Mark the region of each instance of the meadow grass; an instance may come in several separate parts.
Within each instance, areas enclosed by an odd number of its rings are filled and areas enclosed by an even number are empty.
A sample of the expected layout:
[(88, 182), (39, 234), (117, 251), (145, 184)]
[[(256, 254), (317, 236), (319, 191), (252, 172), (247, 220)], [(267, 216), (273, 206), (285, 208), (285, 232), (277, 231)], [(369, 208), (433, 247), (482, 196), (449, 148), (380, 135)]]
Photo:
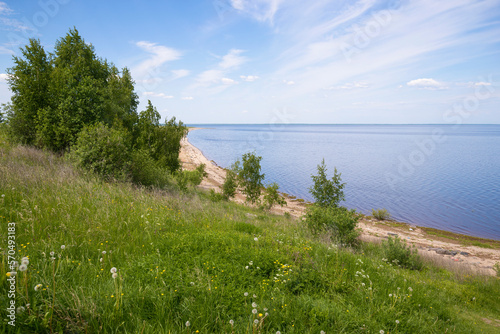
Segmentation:
[[(495, 320), (500, 318), (500, 280), (494, 277), (462, 276), (428, 264), (421, 272), (403, 269), (385, 260), (380, 245), (364, 243), (357, 249), (344, 249), (312, 237), (300, 220), (273, 215), (229, 202), (211, 202), (208, 194), (193, 190), (183, 193), (140, 188), (124, 183), (108, 183), (74, 168), (63, 158), (31, 148), (9, 145), (0, 138), (0, 192), (1, 252), (0, 312), (2, 320), (7, 318), (6, 307), (9, 303), (7, 275), (7, 223), (16, 222), (16, 260), (29, 256), (28, 269), (16, 275), (16, 307), (24, 306), (16, 316), (16, 328), (2, 321), (2, 332), (24, 333), (277, 333), (396, 333), (498, 333)], [(112, 268), (117, 268), (113, 279)]]

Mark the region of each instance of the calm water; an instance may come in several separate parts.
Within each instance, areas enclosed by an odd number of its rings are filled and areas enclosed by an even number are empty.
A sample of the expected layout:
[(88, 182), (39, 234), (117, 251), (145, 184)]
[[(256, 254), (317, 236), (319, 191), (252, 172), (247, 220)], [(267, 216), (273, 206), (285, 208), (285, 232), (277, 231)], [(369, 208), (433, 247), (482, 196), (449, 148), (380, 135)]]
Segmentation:
[(244, 153), (253, 150), (263, 158), (261, 164), (268, 183), (277, 181), (281, 191), (312, 201), (308, 189), (311, 185), (311, 174), (316, 174), (316, 167), (324, 157), (331, 177), (335, 166), (342, 175), (342, 181), (346, 183), (344, 205), (369, 214), (372, 208), (386, 208), (395, 219), (414, 224), (500, 240), (500, 125), (464, 125), (457, 127), (445, 125), (195, 125), (208, 128), (189, 133), (189, 141), (203, 152), (208, 159), (213, 160), (220, 166), (227, 167)]

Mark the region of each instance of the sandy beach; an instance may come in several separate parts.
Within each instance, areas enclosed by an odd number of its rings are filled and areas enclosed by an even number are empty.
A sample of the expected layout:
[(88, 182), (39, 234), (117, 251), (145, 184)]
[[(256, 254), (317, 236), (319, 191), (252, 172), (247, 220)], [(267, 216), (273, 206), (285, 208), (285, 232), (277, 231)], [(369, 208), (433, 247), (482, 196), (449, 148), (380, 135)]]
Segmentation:
[[(359, 226), (361, 230), (361, 239), (365, 241), (380, 242), (389, 236), (397, 235), (408, 243), (416, 246), (420, 254), (431, 261), (457, 272), (467, 272), (486, 275), (496, 275), (494, 268), (495, 263), (500, 262), (500, 242), (496, 243), (496, 247), (490, 248), (468, 245), (455, 241), (450, 238), (437, 236), (427, 233), (423, 228), (402, 223), (383, 221), (379, 221), (370, 217), (366, 217), (360, 220)], [(213, 161), (209, 161), (200, 150), (191, 144), (185, 136), (181, 143), (180, 157), (183, 169), (192, 170), (201, 164), (205, 164), (208, 176), (204, 179), (199, 187), (206, 190), (213, 189), (218, 193), (227, 173)], [(271, 213), (280, 214), (287, 212), (298, 219), (302, 217), (306, 208), (305, 204), (297, 199), (286, 198), (287, 206), (272, 208)], [(239, 203), (245, 203), (245, 196), (239, 192), (234, 200)], [(196, 130), (198, 128), (191, 128), (190, 131)]]

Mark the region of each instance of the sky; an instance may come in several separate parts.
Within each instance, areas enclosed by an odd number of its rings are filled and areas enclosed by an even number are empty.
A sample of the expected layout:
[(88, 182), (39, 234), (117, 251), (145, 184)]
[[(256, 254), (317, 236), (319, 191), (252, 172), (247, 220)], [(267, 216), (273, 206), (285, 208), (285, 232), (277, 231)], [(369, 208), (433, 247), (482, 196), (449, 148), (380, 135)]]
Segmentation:
[(20, 56), (20, 48), (28, 43), (29, 38), (38, 38), (47, 52), (52, 52), (56, 41), (75, 27), (87, 42), (94, 46), (96, 54), (122, 68), (129, 67), (136, 84), (136, 91), (140, 99), (139, 111), (144, 110), (149, 98), (164, 119), (173, 116), (187, 124), (226, 123), (414, 124), (500, 124), (500, 0), (392, 0), (388, 1), (366, 0), (352, 1), (300, 0), (216, 0), (110, 1), (76, 0), (0, 1), (0, 103), (9, 102), (11, 94), (7, 82), (6, 69), (13, 66), (12, 56)]

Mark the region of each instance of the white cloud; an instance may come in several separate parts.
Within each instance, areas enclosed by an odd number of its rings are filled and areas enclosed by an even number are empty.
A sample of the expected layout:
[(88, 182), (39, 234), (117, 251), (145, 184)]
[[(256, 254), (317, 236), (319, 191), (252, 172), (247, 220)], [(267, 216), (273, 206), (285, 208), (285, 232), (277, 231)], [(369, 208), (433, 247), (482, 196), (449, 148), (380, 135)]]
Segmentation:
[(173, 80), (187, 76), (191, 73), (190, 72), (189, 70), (181, 69), (179, 70), (173, 70), (170, 72), (174, 75)]
[(8, 78), (8, 74), (4, 73), (0, 73), (0, 81), (6, 81)]
[(3, 46), (0, 46), (0, 54), (10, 54), (12, 55), (16, 53), (14, 51)]
[(443, 89), (448, 88), (445, 84), (437, 81), (431, 78), (420, 78), (422, 79), (417, 79), (407, 82), (407, 85), (411, 87), (421, 88), (426, 89)]
[(247, 57), (240, 56), (241, 53), (245, 51), (237, 49), (236, 49), (231, 49), (228, 54), (222, 57), (222, 61), (218, 64), (221, 69), (229, 69), (237, 67), (247, 61)]
[(14, 11), (4, 2), (0, 2), (0, 14), (3, 15), (8, 15), (12, 13)]
[(175, 60), (179, 59), (181, 57), (181, 53), (175, 49), (149, 42), (145, 41), (140, 41), (136, 43), (138, 47), (150, 54), (150, 57), (142, 62), (140, 64), (133, 68), (134, 75), (141, 77), (148, 76), (156, 76), (160, 75), (159, 67), (161, 67), (164, 63)]
[(246, 76), (242, 75), (239, 77), (244, 81), (248, 82), (252, 82), (260, 78), (258, 77), (260, 76), (250, 75)]
[(231, 4), (233, 8), (251, 17), (256, 20), (264, 22), (269, 21), (272, 25), (276, 12), (278, 11), (279, 7), (283, 0), (231, 0)]
[(327, 89), (332, 90), (347, 90), (361, 88), (367, 88), (370, 86), (365, 82), (354, 82), (352, 83), (346, 83), (342, 85), (338, 86), (333, 86)]
[(143, 95), (145, 96), (160, 97), (158, 98), (171, 99), (175, 97), (173, 96), (164, 94), (164, 93), (146, 92), (144, 92)]
[(476, 86), (491, 86), (491, 82), (477, 82), (473, 84)]
[(222, 78), (221, 81), (223, 84), (230, 85), (238, 84), (238, 82), (232, 79), (228, 78)]
[(192, 100), (195, 98), (191, 96), (186, 96), (188, 97), (183, 97), (180, 99), (185, 100)]
[(287, 85), (294, 85), (295, 83), (296, 82), (289, 80), (291, 81), (287, 80), (283, 80), (283, 84), (284, 83)]

